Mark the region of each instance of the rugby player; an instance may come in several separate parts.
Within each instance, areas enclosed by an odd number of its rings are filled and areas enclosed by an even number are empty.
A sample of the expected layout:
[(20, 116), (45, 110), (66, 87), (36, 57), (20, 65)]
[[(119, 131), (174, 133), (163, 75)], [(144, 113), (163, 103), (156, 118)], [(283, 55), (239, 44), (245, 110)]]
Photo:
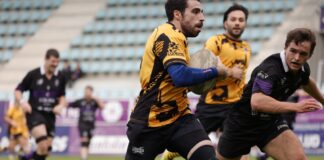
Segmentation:
[(168, 0), (165, 4), (166, 14), (169, 21), (157, 27), (150, 36), (146, 44), (145, 52), (142, 58), (140, 73), (141, 91), (130, 117), (128, 124), (127, 134), (129, 141), (126, 157), (127, 160), (152, 160), (166, 149), (173, 151), (179, 152), (181, 156), (185, 157), (190, 160), (210, 160), (215, 158), (215, 153), (212, 144), (202, 126), (192, 114), (189, 108), (189, 101), (187, 97), (188, 90), (187, 86), (195, 85), (219, 76), (223, 76), (237, 73), (231, 72), (221, 65), (205, 69), (191, 68), (187, 66), (190, 58), (187, 41), (187, 37), (196, 37), (202, 29), (204, 17), (202, 6), (199, 0)]
[(85, 89), (84, 98), (82, 98), (71, 103), (69, 106), (77, 108), (79, 108), (79, 118), (78, 125), (79, 133), (81, 141), (81, 147), (80, 152), (81, 160), (87, 160), (88, 158), (88, 154), (90, 142), (93, 135), (93, 132), (95, 128), (96, 112), (98, 108), (102, 109), (104, 108), (104, 104), (98, 99), (94, 97), (93, 96), (93, 87), (89, 85), (85, 87)]
[[(219, 140), (217, 151), (217, 158), (223, 160), (229, 160), (238, 159), (243, 155), (249, 153), (252, 146), (256, 145), (264, 152), (274, 159), (297, 160), (303, 160), (307, 158), (304, 152), (303, 147), (297, 136), (290, 130), (286, 122), (282, 117), (282, 113), (293, 112), (301, 113), (308, 112), (312, 112), (321, 109), (324, 103), (324, 99), (316, 85), (315, 81), (310, 76), (310, 68), (307, 62), (312, 56), (316, 44), (315, 35), (311, 30), (304, 28), (297, 28), (290, 31), (287, 35), (284, 49), (282, 52), (271, 55), (267, 58), (258, 66), (253, 70), (250, 81), (245, 89), (241, 98), (230, 111), (224, 125), (224, 131)], [(320, 102), (310, 99), (295, 103), (289, 102), (285, 100), (296, 91), (300, 86), (310, 95)]]
[[(15, 103), (22, 107), (26, 113), (27, 125), (32, 137), (34, 137), (37, 144), (36, 151), (30, 155), (22, 157), (22, 159), (29, 159), (31, 158), (39, 160), (45, 160), (51, 148), (52, 141), (55, 134), (55, 115), (59, 115), (66, 106), (65, 93), (65, 84), (66, 86), (65, 78), (58, 69), (57, 67), (59, 63), (59, 52), (55, 49), (50, 49), (46, 51), (45, 59), (45, 63), (39, 67), (28, 72), (27, 74), (19, 84), (15, 91)], [(30, 91), (28, 102), (22, 101), (22, 93), (26, 91)]]
[[(245, 84), (245, 75), (249, 62), (251, 54), (251, 50), (249, 44), (245, 41), (241, 40), (241, 36), (245, 29), (248, 17), (248, 10), (244, 6), (237, 4), (230, 6), (224, 14), (223, 21), (223, 26), (225, 30), (225, 33), (213, 36), (206, 41), (204, 49), (207, 49), (220, 58), (223, 64), (228, 68), (237, 68), (241, 71), (241, 75), (237, 78), (233, 77), (228, 77), (225, 79), (217, 82), (214, 88), (201, 96), (197, 105), (195, 114), (208, 134), (211, 132), (221, 130), (229, 109), (239, 100), (243, 92), (243, 88)], [(179, 155), (169, 152), (165, 152), (162, 159), (165, 160), (171, 160)]]
[(26, 155), (30, 153), (29, 138), (29, 134), (26, 122), (25, 114), (21, 107), (17, 105), (14, 105), (9, 107), (6, 114), (4, 119), (6, 123), (8, 123), (9, 143), (8, 150), (9, 152), (8, 157), (9, 155), (9, 160), (14, 160), (15, 158), (15, 148), (18, 144), (20, 146), (24, 154)]

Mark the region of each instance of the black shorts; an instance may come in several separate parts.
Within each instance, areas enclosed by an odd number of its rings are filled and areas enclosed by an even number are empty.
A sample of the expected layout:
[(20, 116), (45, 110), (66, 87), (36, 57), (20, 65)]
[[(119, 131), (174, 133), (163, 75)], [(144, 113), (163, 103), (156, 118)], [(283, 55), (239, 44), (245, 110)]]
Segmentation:
[(18, 133), (20, 134), (11, 134), (9, 137), (9, 139), (14, 140), (18, 140), (22, 135), (23, 137), (22, 133)]
[(275, 118), (268, 120), (262, 120), (258, 118), (250, 116), (246, 116), (229, 113), (228, 117), (224, 123), (224, 131), (219, 140), (217, 149), (220, 154), (224, 157), (229, 158), (234, 158), (239, 156), (244, 155), (249, 153), (251, 148), (256, 145), (262, 150), (265, 145), (269, 143), (273, 139), (279, 135), (284, 131), (289, 129), (289, 128), (286, 122), (283, 118), (279, 116)]
[(195, 113), (196, 116), (199, 120), (205, 129), (206, 132), (209, 133), (218, 129), (223, 130), (223, 123), (227, 116), (228, 112), (233, 106), (233, 104), (209, 104), (201, 103), (201, 102), (197, 104), (197, 109)]
[(178, 120), (171, 124), (163, 127), (150, 128), (145, 124), (140, 123), (136, 123), (131, 120), (127, 125), (128, 127), (127, 134), (129, 141), (129, 143), (126, 155), (126, 160), (154, 160), (155, 157), (166, 149), (170, 151), (177, 152), (182, 156), (186, 157), (192, 147), (202, 140), (209, 140), (208, 136), (199, 122), (194, 116), (190, 114), (179, 118)]
[(87, 128), (79, 127), (79, 133), (80, 137), (88, 137), (86, 138), (91, 139), (93, 135), (94, 128)]
[(35, 127), (39, 125), (43, 124), (46, 126), (47, 136), (52, 137), (56, 136), (55, 135), (55, 119), (56, 119), (54, 114), (53, 113), (41, 112), (34, 110), (32, 110), (32, 113), (26, 113), (27, 124), (28, 128), (30, 131)]

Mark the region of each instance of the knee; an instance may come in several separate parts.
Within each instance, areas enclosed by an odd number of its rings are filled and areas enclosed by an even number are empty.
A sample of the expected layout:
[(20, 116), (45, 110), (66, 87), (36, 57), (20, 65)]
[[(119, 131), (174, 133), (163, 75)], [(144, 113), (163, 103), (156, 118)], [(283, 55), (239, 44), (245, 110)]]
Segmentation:
[(81, 143), (81, 147), (84, 148), (88, 148), (90, 144), (90, 142), (88, 141), (82, 141)]
[(307, 160), (307, 158), (304, 152), (302, 151), (296, 151), (298, 152), (294, 152), (293, 155), (287, 155), (287, 157), (285, 158), (292, 160)]
[(48, 141), (47, 136), (43, 136), (36, 139), (37, 147), (37, 151), (40, 152), (38, 153), (42, 155), (46, 155), (48, 154), (48, 150), (50, 146), (49, 142)]
[(206, 142), (205, 144), (201, 143), (202, 145), (196, 148), (197, 145), (193, 147), (188, 154), (187, 157), (189, 160), (199, 160), (203, 159), (210, 160), (214, 160), (216, 159), (216, 155), (215, 153), (214, 146), (213, 148), (211, 141), (210, 143), (206, 140), (201, 142)]
[(38, 145), (38, 149), (41, 155), (45, 155), (49, 153), (48, 152), (49, 145), (47, 141), (43, 141), (39, 143), (38, 143), (37, 147)]

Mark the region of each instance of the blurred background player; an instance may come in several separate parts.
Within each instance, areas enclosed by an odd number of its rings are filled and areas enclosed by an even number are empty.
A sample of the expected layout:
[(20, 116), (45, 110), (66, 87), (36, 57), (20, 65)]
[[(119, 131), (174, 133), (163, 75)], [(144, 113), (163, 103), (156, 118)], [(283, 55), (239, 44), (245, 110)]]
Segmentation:
[[(235, 102), (239, 100), (243, 92), (243, 88), (245, 84), (245, 76), (248, 66), (251, 54), (251, 50), (249, 45), (247, 42), (240, 39), (245, 29), (248, 17), (248, 11), (244, 6), (237, 4), (230, 6), (224, 14), (223, 21), (223, 26), (226, 33), (213, 36), (207, 40), (207, 41), (204, 47), (220, 58), (222, 62), (231, 72), (232, 68), (235, 68), (240, 71), (240, 77), (228, 77), (225, 79), (217, 82), (215, 87), (210, 91), (201, 96), (197, 105), (197, 109), (195, 114), (207, 133), (215, 131), (222, 128), (222, 125), (227, 115), (228, 110), (232, 107)], [(162, 160), (172, 160), (177, 154), (166, 152), (163, 156)]]
[(15, 153), (15, 149), (18, 144), (24, 155), (26, 155), (30, 153), (29, 138), (28, 128), (26, 122), (25, 114), (23, 110), (20, 106), (16, 105), (12, 105), (14, 106), (9, 107), (4, 119), (8, 124), (9, 140), (8, 152), (9, 160), (13, 160), (16, 159)]
[(102, 109), (104, 108), (104, 104), (98, 99), (94, 97), (93, 96), (93, 87), (89, 85), (85, 87), (85, 89), (84, 98), (75, 101), (70, 104), (69, 105), (69, 106), (77, 108), (79, 108), (79, 119), (78, 126), (80, 135), (81, 143), (81, 147), (80, 152), (81, 160), (87, 160), (88, 158), (88, 150), (89, 146), (95, 127), (95, 121), (96, 117), (95, 116), (96, 111), (98, 108)]
[(187, 95), (188, 90), (187, 86), (198, 84), (218, 76), (223, 76), (230, 73), (223, 67), (217, 66), (205, 69), (200, 69), (187, 67), (190, 57), (187, 44), (187, 37), (196, 37), (202, 29), (204, 17), (202, 6), (199, 0), (168, 0), (165, 5), (168, 22), (157, 27), (151, 35), (146, 43), (145, 52), (142, 58), (140, 73), (141, 91), (134, 109), (131, 114), (128, 124), (127, 134), (129, 141), (126, 157), (127, 160), (149, 160), (153, 159), (160, 153), (167, 149), (178, 152), (184, 157), (190, 160), (207, 160), (215, 158), (215, 152), (211, 142), (201, 125), (192, 114), (189, 108), (189, 101)]
[(271, 55), (267, 58), (257, 67), (253, 70), (250, 81), (245, 89), (241, 99), (234, 106), (230, 111), (224, 125), (224, 131), (220, 138), (217, 149), (217, 158), (222, 160), (235, 159), (239, 159), (243, 155), (249, 153), (252, 146), (256, 145), (267, 154), (275, 159), (307, 159), (301, 143), (298, 138), (289, 128), (286, 122), (280, 114), (290, 112), (299, 112), (297, 113), (312, 112), (321, 109), (321, 105), (314, 100), (307, 100), (296, 103), (286, 102), (286, 99), (295, 92), (298, 88), (302, 87), (305, 91), (317, 100), (323, 105), (324, 99), (316, 85), (315, 81), (310, 76), (310, 69), (307, 62), (311, 57), (316, 45), (315, 35), (311, 30), (304, 28), (298, 28), (291, 31), (287, 34), (284, 51)]
[[(15, 103), (23, 108), (26, 113), (27, 124), (33, 138), (35, 138), (37, 144), (36, 151), (30, 155), (24, 156), (21, 158), (26, 159), (30, 159), (42, 160), (46, 159), (48, 154), (51, 149), (52, 140), (55, 134), (55, 114), (61, 114), (61, 112), (66, 105), (65, 94), (65, 78), (57, 68), (59, 61), (59, 52), (55, 49), (50, 49), (46, 51), (45, 59), (45, 63), (39, 67), (30, 71), (27, 74), (19, 84), (16, 89), (15, 94)], [(22, 102), (22, 94), (25, 90), (30, 92), (28, 102)]]

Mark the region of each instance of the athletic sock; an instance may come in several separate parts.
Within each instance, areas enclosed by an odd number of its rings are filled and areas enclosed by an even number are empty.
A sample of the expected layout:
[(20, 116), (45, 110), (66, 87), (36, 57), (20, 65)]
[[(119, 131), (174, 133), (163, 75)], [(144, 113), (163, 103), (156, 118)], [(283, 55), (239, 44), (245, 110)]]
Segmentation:
[(48, 155), (38, 155), (36, 151), (33, 153), (33, 159), (36, 160), (45, 160), (47, 156)]

